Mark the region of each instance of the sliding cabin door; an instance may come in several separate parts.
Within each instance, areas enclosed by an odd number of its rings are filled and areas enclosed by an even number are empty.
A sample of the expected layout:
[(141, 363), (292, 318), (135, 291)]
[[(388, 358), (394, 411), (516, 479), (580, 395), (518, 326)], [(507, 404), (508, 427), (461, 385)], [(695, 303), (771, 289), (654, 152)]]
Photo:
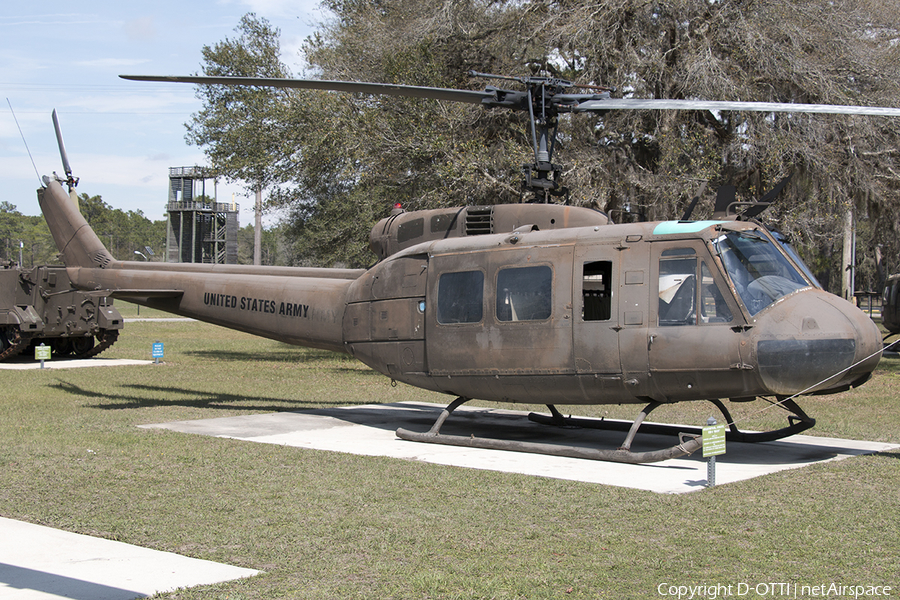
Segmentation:
[(546, 397), (555, 393), (557, 387), (567, 385), (560, 376), (574, 374), (572, 343), (573, 310), (571, 301), (572, 279), (572, 246), (554, 246), (495, 250), (484, 252), (431, 256), (426, 315), (426, 336), (429, 373), (448, 392), (475, 397), (513, 401), (544, 402)]

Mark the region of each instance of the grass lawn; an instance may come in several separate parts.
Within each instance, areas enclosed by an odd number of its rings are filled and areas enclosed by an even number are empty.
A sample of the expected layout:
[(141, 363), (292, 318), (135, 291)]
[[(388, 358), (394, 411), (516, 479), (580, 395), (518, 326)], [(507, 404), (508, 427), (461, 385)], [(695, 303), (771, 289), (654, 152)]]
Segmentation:
[[(137, 428), (140, 424), (330, 406), (417, 400), (445, 403), (451, 398), (398, 385), (344, 355), (296, 348), (199, 322), (128, 322), (116, 345), (102, 356), (149, 359), (152, 341), (165, 342), (164, 365), (37, 371), (0, 371), (4, 392), (0, 404), (0, 516), (265, 571), (255, 578), (162, 595), (174, 599), (365, 598), (662, 598), (669, 585), (728, 585), (749, 584), (745, 598), (778, 598), (777, 589), (755, 586), (775, 582), (802, 585), (889, 585), (900, 596), (900, 452), (890, 452), (792, 470), (680, 496), (382, 458), (372, 458)], [(900, 359), (885, 359), (871, 382), (846, 394), (802, 399), (799, 404), (820, 422), (810, 434), (900, 443), (895, 397), (900, 378)], [(784, 425), (784, 417), (754, 401), (734, 411), (745, 429)], [(652, 420), (704, 424), (711, 406), (696, 403), (657, 409)], [(639, 407), (595, 407), (567, 408), (576, 414), (633, 418)], [(134, 306), (116, 303), (125, 317), (136, 317)], [(842, 597), (818, 594), (798, 588), (796, 597)], [(140, 318), (165, 315), (142, 307)]]

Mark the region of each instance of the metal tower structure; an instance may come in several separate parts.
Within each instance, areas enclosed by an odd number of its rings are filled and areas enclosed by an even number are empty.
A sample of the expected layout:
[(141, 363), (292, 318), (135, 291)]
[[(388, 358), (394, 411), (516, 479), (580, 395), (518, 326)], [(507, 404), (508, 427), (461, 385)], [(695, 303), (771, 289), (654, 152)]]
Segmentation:
[(169, 193), (167, 209), (167, 262), (207, 263), (214, 264), (236, 264), (238, 255), (239, 206), (234, 203), (220, 203), (215, 201), (215, 191), (211, 200), (206, 194), (206, 179), (213, 179), (212, 173), (202, 167), (171, 167), (169, 171)]

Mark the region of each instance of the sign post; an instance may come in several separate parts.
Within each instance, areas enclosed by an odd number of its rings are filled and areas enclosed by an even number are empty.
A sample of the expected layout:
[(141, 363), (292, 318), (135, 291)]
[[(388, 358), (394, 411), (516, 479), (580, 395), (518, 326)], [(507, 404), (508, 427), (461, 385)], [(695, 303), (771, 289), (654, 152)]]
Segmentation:
[(155, 364), (159, 364), (159, 359), (164, 357), (164, 346), (162, 342), (156, 341), (152, 346), (151, 357), (155, 359)]
[(50, 353), (53, 347), (49, 346), (45, 346), (43, 341), (40, 346), (34, 346), (34, 359), (41, 361), (41, 368), (44, 369), (44, 360), (50, 360)]
[(707, 426), (702, 428), (702, 445), (703, 457), (708, 459), (707, 464), (707, 487), (711, 487), (715, 486), (715, 457), (725, 453), (726, 449), (726, 428), (725, 424), (717, 425), (714, 418), (710, 417), (707, 422)]

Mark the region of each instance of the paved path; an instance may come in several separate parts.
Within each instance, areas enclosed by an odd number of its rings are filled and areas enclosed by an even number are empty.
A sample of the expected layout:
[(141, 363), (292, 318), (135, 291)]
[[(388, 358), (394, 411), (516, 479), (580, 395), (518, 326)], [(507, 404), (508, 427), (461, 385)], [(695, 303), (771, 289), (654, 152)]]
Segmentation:
[[(138, 365), (144, 365), (153, 364), (152, 360), (111, 359), (100, 357), (85, 359), (52, 359), (44, 362), (44, 370), (51, 369), (51, 370), (81, 368)], [(41, 370), (40, 362), (34, 360), (33, 356), (24, 356), (20, 355), (8, 361), (0, 362), (0, 370)]]
[(128, 600), (197, 585), (211, 584), (256, 575), (256, 571), (149, 549), (122, 543), (63, 531), (0, 517), (0, 598), (7, 600), (50, 600), (64, 598), (83, 600)]

